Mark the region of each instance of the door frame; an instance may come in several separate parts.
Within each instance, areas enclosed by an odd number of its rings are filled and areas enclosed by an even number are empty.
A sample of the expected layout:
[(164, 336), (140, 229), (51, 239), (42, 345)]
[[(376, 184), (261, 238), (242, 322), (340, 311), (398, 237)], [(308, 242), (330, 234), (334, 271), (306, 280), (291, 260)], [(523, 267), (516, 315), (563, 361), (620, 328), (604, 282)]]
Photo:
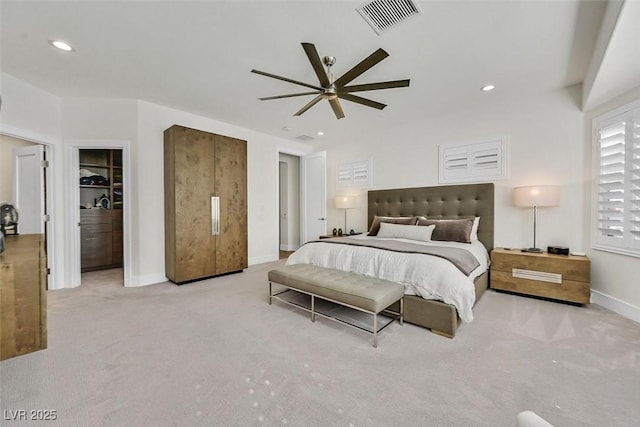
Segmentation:
[[(276, 149), (275, 163), (276, 177), (275, 194), (277, 202), (276, 207), (277, 212), (276, 216), (278, 219), (278, 237), (276, 242), (277, 246), (276, 256), (275, 260), (279, 259), (280, 243), (280, 236), (279, 232), (280, 222), (280, 181), (279, 177), (280, 167), (280, 154), (284, 154), (294, 156), (299, 158), (299, 165), (302, 169), (302, 158), (309, 153), (304, 151), (291, 149), (292, 148), (278, 146)], [(302, 192), (304, 191), (302, 187), (303, 183), (303, 177), (300, 173), (300, 185), (299, 210), (300, 214), (299, 223), (299, 240), (298, 245), (302, 244), (302, 238), (304, 219)]]
[(71, 189), (66, 194), (65, 206), (66, 230), (69, 237), (67, 249), (68, 256), (67, 261), (69, 287), (76, 287), (81, 285), (81, 253), (80, 212), (80, 190), (78, 181), (79, 161), (79, 149), (122, 149), (123, 193), (123, 255), (124, 287), (132, 286), (131, 261), (131, 244), (132, 240), (131, 225), (131, 195), (132, 187), (131, 183), (130, 140), (74, 140), (65, 143), (65, 164), (69, 166), (65, 167), (65, 188)]
[(55, 212), (57, 212), (54, 202), (59, 199), (57, 194), (61, 191), (54, 184), (54, 177), (57, 169), (61, 163), (58, 158), (59, 153), (55, 149), (61, 145), (59, 140), (29, 131), (10, 127), (3, 125), (0, 129), (0, 134), (7, 136), (16, 138), (44, 146), (45, 154), (45, 158), (48, 162), (48, 166), (45, 171), (45, 201), (46, 209), (49, 215), (49, 220), (45, 226), (48, 277), (47, 275), (47, 289), (56, 289), (61, 287), (58, 283), (61, 277), (56, 266), (57, 259), (55, 247), (58, 242), (62, 242), (61, 234), (58, 230), (63, 221), (58, 221)]
[[(301, 244), (305, 243), (311, 240), (316, 240), (318, 237), (318, 232), (312, 235), (308, 234), (310, 221), (315, 221), (322, 220), (324, 224), (323, 228), (319, 234), (326, 234), (327, 216), (327, 156), (326, 151), (323, 150), (309, 153), (301, 157), (301, 205), (302, 203), (301, 212)], [(324, 178), (322, 195), (322, 199), (324, 199), (322, 206), (321, 218), (310, 218), (310, 214), (307, 210), (308, 190), (310, 187), (307, 181), (308, 176), (307, 171), (307, 160), (312, 157), (317, 157), (322, 158), (324, 165)]]

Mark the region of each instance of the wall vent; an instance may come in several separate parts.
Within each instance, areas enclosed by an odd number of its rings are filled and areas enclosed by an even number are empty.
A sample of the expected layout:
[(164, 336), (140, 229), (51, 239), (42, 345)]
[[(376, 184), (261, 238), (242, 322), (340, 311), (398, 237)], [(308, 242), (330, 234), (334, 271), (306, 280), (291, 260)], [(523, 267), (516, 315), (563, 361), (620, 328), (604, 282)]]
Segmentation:
[(296, 139), (302, 141), (309, 141), (314, 140), (314, 138), (310, 136), (305, 134), (302, 134), (298, 136), (297, 135)]
[(400, 23), (412, 17), (423, 13), (416, 0), (375, 0), (356, 9), (359, 13), (378, 35), (386, 31)]

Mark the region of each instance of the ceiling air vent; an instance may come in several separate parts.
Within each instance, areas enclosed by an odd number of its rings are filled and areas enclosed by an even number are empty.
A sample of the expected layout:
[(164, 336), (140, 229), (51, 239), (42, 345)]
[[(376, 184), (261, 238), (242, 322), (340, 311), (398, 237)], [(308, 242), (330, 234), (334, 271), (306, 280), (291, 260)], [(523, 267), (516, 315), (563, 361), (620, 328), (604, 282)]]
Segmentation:
[(314, 140), (314, 138), (310, 136), (305, 134), (302, 134), (298, 136), (297, 135), (296, 139), (302, 141), (309, 141)]
[(400, 23), (414, 16), (423, 13), (416, 0), (376, 0), (356, 9), (359, 13), (378, 35), (386, 31)]

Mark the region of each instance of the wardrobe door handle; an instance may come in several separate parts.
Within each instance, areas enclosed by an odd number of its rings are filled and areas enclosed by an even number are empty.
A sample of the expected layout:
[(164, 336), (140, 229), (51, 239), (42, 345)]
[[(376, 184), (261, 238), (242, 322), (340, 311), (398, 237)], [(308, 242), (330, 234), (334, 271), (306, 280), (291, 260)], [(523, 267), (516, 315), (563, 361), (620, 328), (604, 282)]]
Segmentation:
[(211, 208), (212, 230), (212, 235), (220, 235), (220, 198), (217, 196), (211, 196)]

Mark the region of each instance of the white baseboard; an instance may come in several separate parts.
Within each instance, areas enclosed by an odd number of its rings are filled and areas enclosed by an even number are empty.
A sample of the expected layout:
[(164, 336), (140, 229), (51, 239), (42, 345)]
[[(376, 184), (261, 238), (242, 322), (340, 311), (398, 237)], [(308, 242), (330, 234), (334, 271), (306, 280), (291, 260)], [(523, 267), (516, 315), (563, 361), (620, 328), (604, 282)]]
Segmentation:
[(294, 251), (298, 249), (299, 247), (299, 245), (289, 244), (285, 245), (284, 244), (280, 245), (280, 250), (285, 251)]
[(276, 253), (275, 254), (259, 256), (257, 257), (250, 257), (248, 261), (248, 265), (252, 265), (259, 264), (276, 261), (279, 259), (279, 255), (280, 254)]
[(591, 302), (602, 306), (614, 312), (632, 320), (640, 324), (640, 307), (638, 307), (603, 293), (595, 290), (591, 290)]
[(168, 281), (167, 277), (163, 274), (154, 274), (142, 276), (132, 276), (128, 284), (127, 282), (127, 287), (138, 287), (161, 283)]

